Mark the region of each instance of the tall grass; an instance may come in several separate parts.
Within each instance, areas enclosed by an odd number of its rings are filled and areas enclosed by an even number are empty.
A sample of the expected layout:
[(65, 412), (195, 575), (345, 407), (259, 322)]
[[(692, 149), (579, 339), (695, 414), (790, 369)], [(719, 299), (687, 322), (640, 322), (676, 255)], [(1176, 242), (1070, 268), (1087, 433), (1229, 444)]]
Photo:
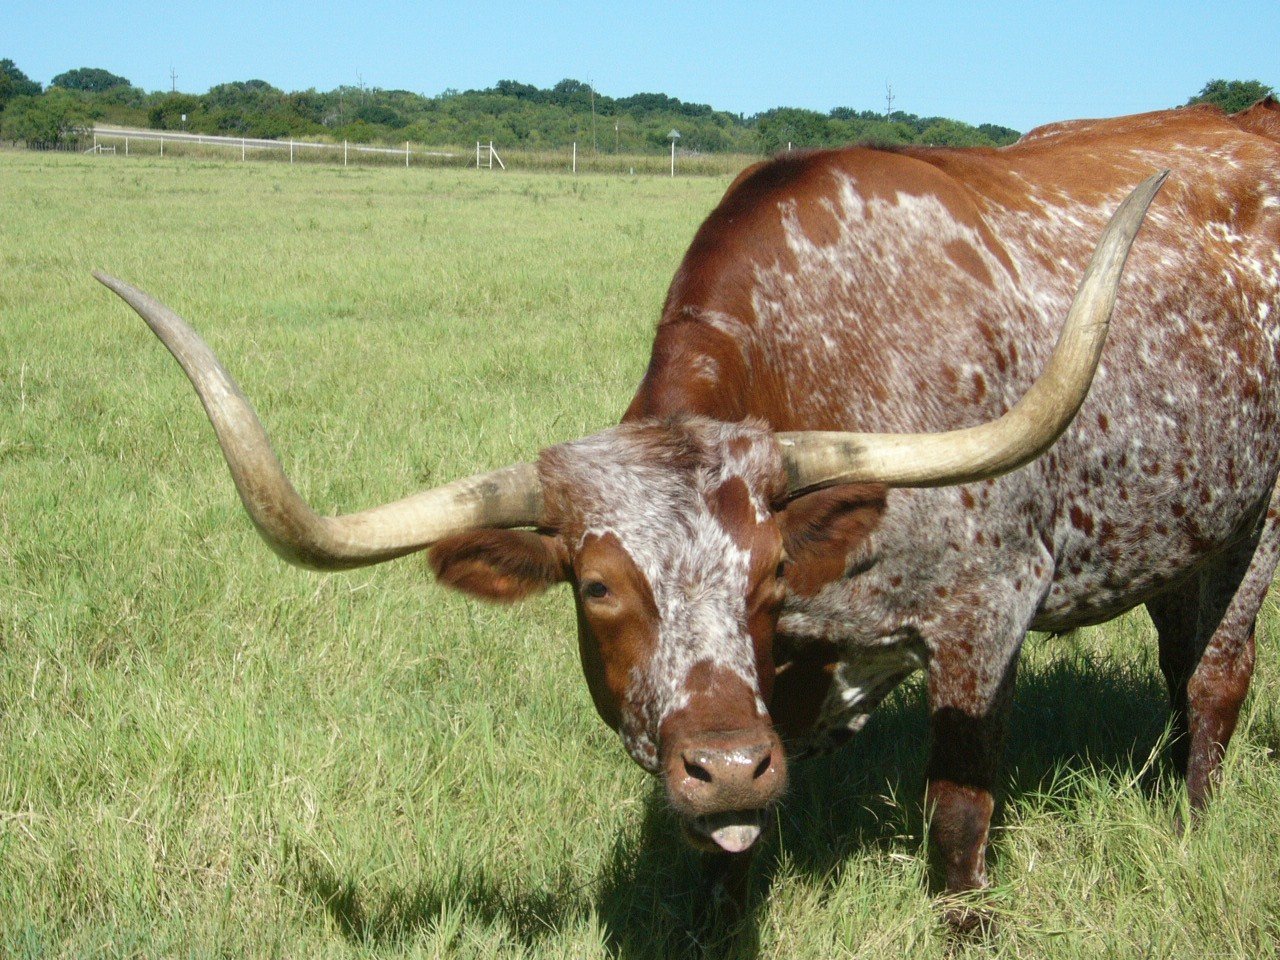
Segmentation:
[[(595, 717), (577, 667), (571, 607), (558, 591), (511, 610), (478, 605), (436, 588), (417, 558), (328, 578), (284, 567), (259, 541), (241, 512), (207, 423), (180, 372), (135, 316), (88, 277), (105, 268), (160, 295), (199, 327), (255, 400), (300, 490), (323, 509), (352, 509), (511, 460), (616, 421), (643, 369), (657, 308), (685, 243), (728, 179), (634, 179), (176, 161), (0, 154), (0, 956), (659, 957), (690, 955), (696, 869), (654, 788)], [(1030, 645), (1007, 762), (1007, 793), (994, 843), (996, 933), (969, 949), (947, 942), (925, 886), (920, 801), (925, 729), (919, 685), (901, 688), (845, 753), (796, 768), (794, 786), (754, 876), (759, 908), (726, 944), (729, 955), (798, 958), (977, 955), (1017, 957), (1274, 956), (1280, 937), (1280, 726), (1275, 618), (1266, 613), (1257, 678), (1216, 805), (1199, 829), (1180, 839), (1169, 827), (1181, 797), (1158, 756), (1166, 716), (1149, 621), (1136, 613), (1106, 628)]]

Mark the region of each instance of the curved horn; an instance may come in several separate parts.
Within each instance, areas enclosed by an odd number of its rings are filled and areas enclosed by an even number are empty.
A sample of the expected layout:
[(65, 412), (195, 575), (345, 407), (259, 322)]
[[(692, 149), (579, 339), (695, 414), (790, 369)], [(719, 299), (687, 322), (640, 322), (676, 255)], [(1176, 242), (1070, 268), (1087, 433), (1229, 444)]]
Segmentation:
[(998, 476), (1024, 465), (1044, 453), (1070, 424), (1088, 392), (1104, 344), (1122, 270), (1130, 248), (1148, 208), (1170, 171), (1165, 170), (1144, 181), (1126, 198), (1111, 219), (1084, 274), (1057, 343), (1042, 374), (1015, 406), (998, 419), (975, 427), (934, 434), (874, 434), (812, 431), (777, 434), (787, 472), (789, 496), (841, 483), (874, 482), (894, 487), (927, 487), (957, 484)]
[(320, 570), (346, 569), (373, 564), (425, 548), (447, 536), (481, 527), (514, 527), (540, 524), (544, 513), (542, 491), (534, 465), (524, 463), (459, 480), (399, 501), (352, 514), (332, 517), (317, 515), (298, 494), (281, 468), (264, 428), (248, 400), (205, 342), (171, 309), (133, 286), (95, 270), (94, 276), (128, 303), (142, 317), (177, 360), (192, 383), (212, 423), (243, 504), (264, 539), (285, 561)]

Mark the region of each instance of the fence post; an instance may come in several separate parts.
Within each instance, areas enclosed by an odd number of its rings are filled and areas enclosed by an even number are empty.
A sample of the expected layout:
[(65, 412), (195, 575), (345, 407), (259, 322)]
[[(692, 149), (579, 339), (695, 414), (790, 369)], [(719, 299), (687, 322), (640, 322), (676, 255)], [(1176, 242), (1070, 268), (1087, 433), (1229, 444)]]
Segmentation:
[(573, 152), (572, 169), (574, 174), (576, 175), (576, 140), (573, 144)]
[(493, 164), (493, 141), (491, 140), (488, 145), (489, 155), (489, 161), (488, 166), (490, 170), (492, 170)]
[(409, 141), (406, 141), (405, 148), (405, 163), (407, 169), (410, 165), (410, 152)]
[(346, 167), (348, 163), (348, 141), (344, 140), (344, 167)]
[(246, 159), (245, 152), (245, 139), (241, 137), (242, 153), (242, 163)]
[(126, 156), (129, 156), (129, 138), (125, 137)]
[(163, 137), (159, 137), (160, 151), (160, 157), (163, 158), (164, 154), (164, 141)]
[(289, 146), (290, 150), (289, 159), (290, 164), (293, 164), (294, 160), (294, 144), (291, 139)]

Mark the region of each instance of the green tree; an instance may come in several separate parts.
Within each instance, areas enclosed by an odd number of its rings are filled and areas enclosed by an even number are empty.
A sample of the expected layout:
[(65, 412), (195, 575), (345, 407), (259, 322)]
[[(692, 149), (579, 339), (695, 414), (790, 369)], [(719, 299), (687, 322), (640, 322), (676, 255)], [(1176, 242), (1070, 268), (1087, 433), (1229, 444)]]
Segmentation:
[(1235, 113), (1245, 109), (1257, 101), (1275, 92), (1273, 88), (1255, 80), (1246, 81), (1214, 79), (1207, 82), (1200, 92), (1187, 101), (1187, 105), (1206, 103), (1216, 105), (1228, 113)]
[(54, 88), (40, 96), (22, 96), (14, 98), (7, 106), (0, 120), (0, 129), (7, 140), (23, 140), (29, 145), (55, 145), (74, 139), (87, 128), (89, 117), (84, 107), (75, 96), (66, 90)]
[(1019, 139), (1020, 133), (1013, 129), (995, 124), (985, 123), (978, 125), (977, 129), (996, 146), (1002, 146), (1014, 143)]
[(919, 141), (927, 145), (950, 146), (988, 146), (991, 142), (978, 129), (962, 122), (943, 118), (931, 118), (931, 123), (920, 132)]
[(196, 129), (196, 120), (202, 109), (201, 99), (193, 95), (178, 93), (171, 93), (163, 95), (148, 108), (148, 125), (155, 129), (183, 129), (182, 116), (188, 117), (187, 128)]
[(258, 78), (245, 81), (236, 81), (220, 84), (210, 88), (203, 98), (207, 107), (216, 109), (251, 110), (281, 101), (284, 96), (283, 91)]
[(756, 117), (756, 126), (765, 151), (770, 153), (786, 149), (789, 143), (796, 148), (809, 148), (831, 146), (841, 141), (841, 130), (824, 114), (805, 109), (783, 107), (768, 111)]
[(29, 79), (16, 65), (12, 59), (2, 59), (0, 63), (0, 111), (13, 98), (23, 96), (38, 96), (41, 92), (40, 84)]
[(560, 81), (552, 88), (549, 100), (562, 105), (585, 104), (589, 106), (592, 94), (592, 88), (587, 84), (569, 77)]
[(129, 80), (100, 68), (81, 67), (60, 74), (51, 79), (50, 86), (91, 93), (101, 93), (116, 87), (128, 87), (132, 86)]
[[(1017, 132), (990, 124), (977, 128), (945, 118), (837, 107), (829, 113), (783, 108), (748, 117), (657, 93), (639, 93), (617, 99), (593, 90), (589, 84), (569, 77), (546, 89), (507, 78), (484, 90), (447, 90), (432, 98), (412, 91), (346, 86), (327, 91), (285, 92), (260, 79), (220, 83), (201, 95), (158, 92), (149, 94), (100, 68), (81, 68), (58, 75), (51, 88), (75, 96), (90, 117), (124, 125), (147, 124), (154, 128), (272, 138), (323, 135), (360, 141), (403, 142), (406, 138), (429, 144), (454, 144), (494, 138), (498, 143), (543, 148), (567, 148), (570, 142), (588, 143), (594, 130), (601, 144), (619, 151), (669, 151), (668, 131), (678, 128), (682, 151), (774, 152), (792, 143), (798, 148), (836, 146), (849, 143), (898, 144), (929, 143), (952, 144), (1012, 142)], [(0, 61), (0, 87), (13, 96), (15, 82), (24, 95), (38, 95), (41, 91), (8, 61)]]

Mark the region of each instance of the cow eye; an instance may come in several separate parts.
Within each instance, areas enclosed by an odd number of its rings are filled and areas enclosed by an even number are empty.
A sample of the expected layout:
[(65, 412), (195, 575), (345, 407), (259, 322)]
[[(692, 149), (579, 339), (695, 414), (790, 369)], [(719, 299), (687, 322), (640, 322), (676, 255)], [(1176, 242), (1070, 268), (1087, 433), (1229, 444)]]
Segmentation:
[(787, 562), (785, 559), (778, 562), (775, 572), (775, 579), (783, 579), (787, 568)]
[(582, 592), (585, 597), (591, 599), (601, 599), (608, 595), (609, 591), (608, 587), (602, 582), (597, 580), (593, 580), (585, 583), (582, 588)]

